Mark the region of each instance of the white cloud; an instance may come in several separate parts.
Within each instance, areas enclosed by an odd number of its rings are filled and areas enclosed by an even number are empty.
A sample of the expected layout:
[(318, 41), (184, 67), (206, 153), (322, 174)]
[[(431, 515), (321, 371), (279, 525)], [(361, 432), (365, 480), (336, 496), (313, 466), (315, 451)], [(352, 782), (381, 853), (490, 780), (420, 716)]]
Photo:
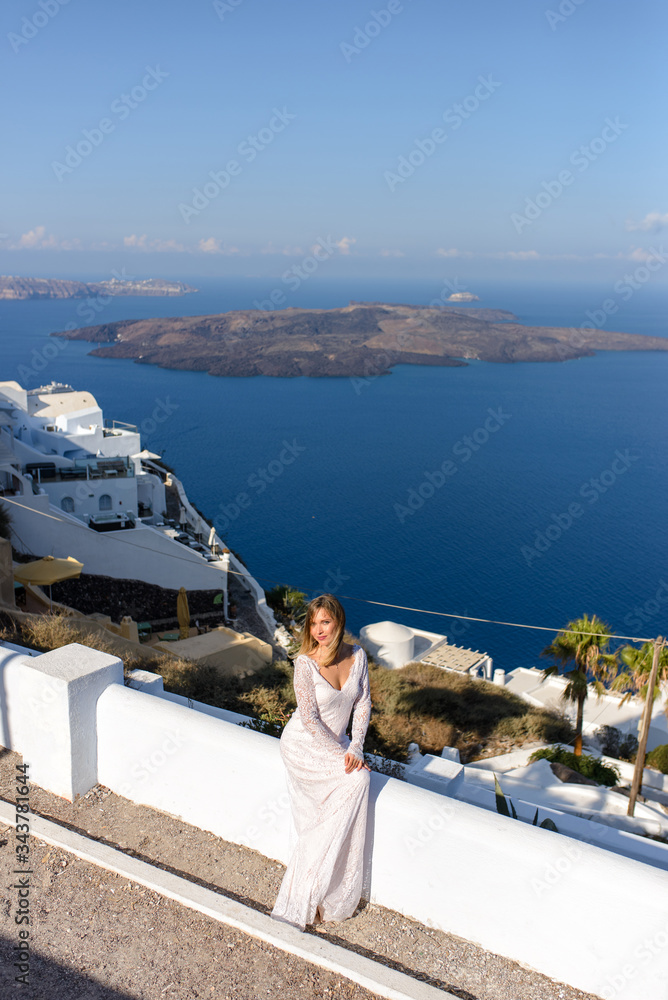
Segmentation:
[(184, 245), (173, 239), (164, 240), (157, 238), (149, 240), (146, 234), (139, 235), (133, 234), (123, 238), (124, 246), (129, 249), (134, 249), (149, 252), (175, 252), (180, 253), (189, 251)]
[(241, 250), (237, 247), (224, 244), (217, 238), (213, 237), (200, 240), (198, 244), (198, 250), (203, 253), (216, 254), (227, 256), (232, 256), (241, 254)]
[(335, 241), (337, 246), (339, 250), (342, 255), (350, 255), (351, 251), (350, 247), (357, 242), (357, 239), (353, 237), (342, 237), (339, 241)]
[(74, 250), (82, 249), (81, 241), (77, 238), (59, 240), (52, 233), (47, 233), (44, 225), (40, 225), (22, 235), (17, 242), (10, 244), (10, 249), (41, 249)]
[[(464, 251), (452, 248), (447, 250), (440, 247), (436, 252), (436, 256), (447, 258), (458, 258), (501, 259), (520, 261), (549, 260), (589, 260), (591, 257), (575, 254), (543, 254), (534, 249), (528, 250), (514, 250), (482, 252)], [(607, 257), (607, 254), (595, 254), (594, 257)]]
[(649, 259), (653, 259), (654, 254), (640, 247), (634, 249), (627, 255), (626, 255), (629, 260), (643, 263)]
[(59, 245), (61, 249), (66, 250), (78, 250), (83, 249), (81, 241), (79, 238), (74, 238), (70, 240), (61, 240)]
[(397, 249), (380, 249), (380, 257), (395, 258), (404, 257), (405, 255), (401, 250)]
[(41, 249), (45, 248), (49, 249), (54, 248), (59, 248), (60, 244), (52, 234), (46, 235), (45, 226), (40, 225), (29, 231), (21, 236), (18, 243), (17, 248), (22, 249), (31, 249), (36, 248)]
[(645, 231), (658, 232), (667, 227), (668, 227), (668, 213), (649, 212), (642, 220), (637, 222), (629, 219), (626, 224), (626, 229), (630, 231)]
[(129, 248), (146, 249), (147, 241), (146, 233), (141, 236), (133, 234), (123, 238), (124, 245)]
[(472, 257), (475, 255), (470, 251), (464, 251), (453, 248), (449, 249), (439, 248), (436, 252), (436, 256), (448, 258), (467, 257)]
[[(654, 248), (646, 249), (632, 246), (628, 252), (624, 252), (620, 251), (615, 254), (610, 254), (598, 253), (593, 255), (595, 259), (624, 260), (643, 263), (650, 259), (654, 259), (656, 255)], [(661, 252), (663, 252), (663, 247), (661, 246)]]
[(220, 240), (210, 236), (209, 238), (200, 240), (198, 246), (199, 250), (204, 253), (209, 253), (218, 254), (222, 253), (222, 249)]
[(150, 248), (157, 252), (187, 252), (187, 249), (184, 245), (173, 239), (165, 240), (156, 239), (151, 241)]
[(38, 226), (33, 229), (21, 236), (18, 245), (21, 248), (31, 248), (37, 246), (43, 237), (45, 232), (45, 226)]

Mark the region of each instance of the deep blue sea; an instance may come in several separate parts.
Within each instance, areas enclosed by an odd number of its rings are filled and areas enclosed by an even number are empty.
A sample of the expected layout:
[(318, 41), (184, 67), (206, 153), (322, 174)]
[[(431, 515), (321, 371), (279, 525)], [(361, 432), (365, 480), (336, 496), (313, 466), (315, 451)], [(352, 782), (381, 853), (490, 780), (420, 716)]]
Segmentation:
[[(352, 630), (386, 618), (448, 634), (453, 642), (488, 652), (503, 669), (534, 665), (553, 633), (481, 624), (360, 603), (359, 598), (439, 612), (558, 628), (585, 612), (599, 615), (621, 634), (652, 637), (668, 630), (668, 538), (665, 510), (668, 482), (666, 396), (668, 353), (609, 353), (566, 363), (498, 365), (476, 362), (462, 368), (398, 367), (389, 376), (366, 379), (231, 379), (87, 357), (91, 344), (49, 340), (49, 333), (67, 326), (152, 316), (204, 314), (249, 307), (269, 295), (276, 283), (251, 278), (195, 282), (200, 292), (179, 299), (115, 298), (92, 320), (88, 303), (75, 300), (0, 303), (1, 380), (16, 379), (28, 388), (56, 379), (93, 392), (107, 416), (139, 424), (147, 447), (163, 454), (183, 481), (192, 501), (203, 510), (265, 588), (282, 581), (309, 593), (330, 589), (343, 598)], [(477, 282), (478, 305), (511, 309), (525, 324), (578, 326), (609, 297), (620, 306), (606, 325), (611, 329), (668, 337), (668, 286), (649, 281), (626, 301), (609, 285), (535, 286)], [(441, 294), (439, 281), (318, 281), (314, 277), (288, 298), (288, 305), (327, 307), (345, 305), (350, 299), (426, 303)]]

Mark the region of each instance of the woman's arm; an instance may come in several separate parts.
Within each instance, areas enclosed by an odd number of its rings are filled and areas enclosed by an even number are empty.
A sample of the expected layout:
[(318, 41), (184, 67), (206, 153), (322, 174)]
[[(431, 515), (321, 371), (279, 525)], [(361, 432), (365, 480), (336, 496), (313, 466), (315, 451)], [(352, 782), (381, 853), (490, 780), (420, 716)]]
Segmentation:
[(315, 694), (313, 672), (313, 667), (305, 656), (298, 656), (295, 661), (294, 680), (294, 688), (300, 717), (305, 728), (309, 733), (317, 747), (337, 754), (343, 758), (345, 751), (322, 721), (320, 715)]
[(371, 708), (371, 702), (366, 652), (362, 648), (361, 653), (362, 660), (360, 684), (357, 697), (353, 705), (352, 738), (347, 752), (359, 760), (363, 760), (363, 746), (369, 723)]

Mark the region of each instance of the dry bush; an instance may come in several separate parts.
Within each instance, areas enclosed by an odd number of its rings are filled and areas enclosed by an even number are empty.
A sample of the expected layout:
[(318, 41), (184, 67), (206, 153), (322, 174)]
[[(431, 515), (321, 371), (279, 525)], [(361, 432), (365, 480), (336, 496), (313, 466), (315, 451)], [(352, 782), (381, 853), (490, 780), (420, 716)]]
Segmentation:
[(448, 723), (438, 719), (409, 717), (398, 714), (373, 713), (365, 745), (365, 751), (402, 762), (406, 762), (408, 745), (412, 742), (418, 743), (423, 752), (439, 755), (444, 746), (454, 745), (457, 731)]
[(495, 730), (495, 737), (500, 738), (506, 738), (522, 742), (533, 741), (539, 741), (551, 743), (562, 742), (570, 743), (573, 735), (572, 725), (566, 717), (549, 711), (528, 706), (528, 710), (524, 715), (517, 717), (507, 717), (501, 720)]
[(26, 645), (41, 651), (53, 650), (74, 642), (84, 644), (84, 635), (74, 626), (73, 619), (62, 614), (36, 616), (31, 619), (18, 621), (18, 625), (21, 636)]
[(150, 669), (160, 674), (163, 678), (165, 689), (189, 698), (242, 714), (287, 721), (289, 715), (296, 706), (292, 685), (292, 665), (287, 661), (272, 663), (247, 676), (228, 676), (221, 674), (215, 667), (164, 657), (150, 664)]
[(570, 740), (573, 728), (565, 718), (545, 710), (534, 708), (504, 689), (490, 683), (421, 663), (411, 663), (396, 671), (373, 665), (369, 668), (374, 711), (370, 733), (378, 742), (378, 749), (399, 760), (405, 760), (408, 743), (417, 742), (422, 751), (438, 755), (445, 745), (457, 746), (463, 759), (471, 759), (483, 746), (501, 741), (513, 741), (518, 745), (535, 740), (547, 741)]
[[(103, 634), (84, 631), (77, 627), (76, 619), (62, 614), (38, 615), (29, 620), (22, 621), (18, 623), (22, 641), (32, 648), (42, 651), (47, 651), (60, 648), (71, 643), (77, 643), (117, 657), (112, 638), (107, 639)], [(137, 665), (138, 661), (131, 657), (133, 665)]]
[(256, 686), (249, 691), (240, 695), (240, 700), (247, 705), (247, 714), (256, 715), (265, 720), (282, 726), (286, 724), (295, 706), (294, 704), (288, 704), (279, 690), (268, 688), (264, 686)]
[(77, 624), (77, 619), (61, 613), (55, 614), (36, 615), (29, 619), (12, 619), (14, 627), (14, 642), (42, 652), (46, 652), (72, 643), (76, 643), (119, 658), (123, 661), (125, 673), (133, 669), (140, 668), (145, 665), (141, 657), (118, 653), (113, 636), (108, 637), (100, 632), (82, 630)]

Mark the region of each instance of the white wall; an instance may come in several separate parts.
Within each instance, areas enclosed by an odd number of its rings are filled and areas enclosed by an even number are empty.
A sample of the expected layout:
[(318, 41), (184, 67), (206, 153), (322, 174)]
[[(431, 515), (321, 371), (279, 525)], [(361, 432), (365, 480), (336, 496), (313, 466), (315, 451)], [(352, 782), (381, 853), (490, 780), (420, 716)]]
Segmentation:
[[(608, 978), (629, 980), (615, 995), (622, 1000), (665, 1000), (668, 952), (664, 950), (650, 961), (643, 958), (642, 941), (668, 929), (668, 873), (551, 832), (529, 826), (375, 773), (371, 775), (372, 801), (368, 836), (374, 901), (432, 926), (450, 932), (584, 990), (607, 996)], [(99, 781), (122, 795), (180, 817), (227, 840), (247, 846), (284, 862), (288, 859), (289, 805), (277, 740), (212, 718), (195, 717), (191, 709), (113, 685), (98, 700)], [(582, 908), (587, 910), (586, 934), (570, 932), (583, 919)], [(624, 928), (632, 929), (627, 946), (620, 941), (620, 913)]]
[[(50, 482), (42, 486), (54, 507), (61, 509), (63, 497), (71, 497), (74, 505), (74, 514), (80, 518), (93, 514), (106, 513), (125, 513), (132, 512), (136, 517), (138, 512), (137, 479), (133, 476), (124, 476), (111, 479), (86, 479)], [(111, 496), (111, 507), (101, 511), (99, 501), (102, 495)]]
[[(84, 572), (122, 579), (137, 579), (171, 589), (226, 589), (227, 579), (224, 560), (209, 563), (199, 554), (167, 537), (163, 532), (138, 522), (136, 528), (123, 531), (99, 533), (55, 508), (49, 508), (47, 497), (32, 496), (9, 498), (13, 501), (10, 505), (15, 545), (22, 552), (21, 539), (30, 539), (30, 552), (39, 555), (73, 556), (84, 564)], [(40, 509), (51, 517), (41, 516)]]
[[(548, 831), (533, 827), (376, 773), (371, 775), (371, 796), (367, 839), (372, 900), (430, 926), (442, 929), (590, 993), (620, 1000), (665, 1000), (668, 975), (668, 873)], [(112, 658), (72, 645), (57, 651), (58, 659), (49, 666), (47, 653), (28, 662), (0, 649), (2, 738), (31, 761), (41, 737), (30, 728), (31, 709), (25, 701), (26, 681), (34, 697), (53, 689), (54, 678), (67, 690), (58, 703), (65, 711), (43, 712), (61, 749), (68, 741), (66, 720), (76, 718), (84, 735), (96, 732), (96, 779), (119, 794), (180, 817), (227, 840), (251, 847), (271, 858), (287, 861), (289, 837), (289, 803), (277, 740), (121, 684)], [(64, 772), (61, 753), (50, 774), (46, 754), (36, 782), (48, 788)], [(69, 754), (69, 767), (81, 775), (80, 754)]]
[(137, 491), (137, 501), (148, 505), (152, 508), (154, 515), (161, 516), (166, 515), (166, 497), (164, 484), (159, 476), (151, 473), (140, 472), (136, 475)]
[[(547, 744), (534, 744), (509, 754), (486, 758), (468, 764), (466, 769), (482, 769), (502, 773), (527, 764), (532, 753), (539, 747), (547, 746)], [(619, 771), (622, 782), (630, 783), (633, 778), (635, 767), (633, 763), (605, 756), (588, 748), (586, 752), (595, 755), (605, 764), (617, 767)], [(668, 776), (654, 769), (644, 768), (642, 779), (642, 788), (652, 788), (668, 792)]]
[[(621, 704), (623, 695), (610, 692), (597, 696), (591, 683), (584, 706), (583, 734), (592, 736), (600, 726), (609, 725), (636, 736), (645, 703), (636, 696)], [(563, 675), (553, 676), (543, 681), (542, 671), (535, 668), (516, 668), (506, 676), (505, 685), (510, 691), (517, 694), (531, 705), (564, 712), (575, 723), (576, 705), (572, 702), (563, 702), (562, 695), (568, 683)], [(668, 718), (666, 714), (666, 688), (654, 702), (647, 746), (648, 751), (668, 741)]]

